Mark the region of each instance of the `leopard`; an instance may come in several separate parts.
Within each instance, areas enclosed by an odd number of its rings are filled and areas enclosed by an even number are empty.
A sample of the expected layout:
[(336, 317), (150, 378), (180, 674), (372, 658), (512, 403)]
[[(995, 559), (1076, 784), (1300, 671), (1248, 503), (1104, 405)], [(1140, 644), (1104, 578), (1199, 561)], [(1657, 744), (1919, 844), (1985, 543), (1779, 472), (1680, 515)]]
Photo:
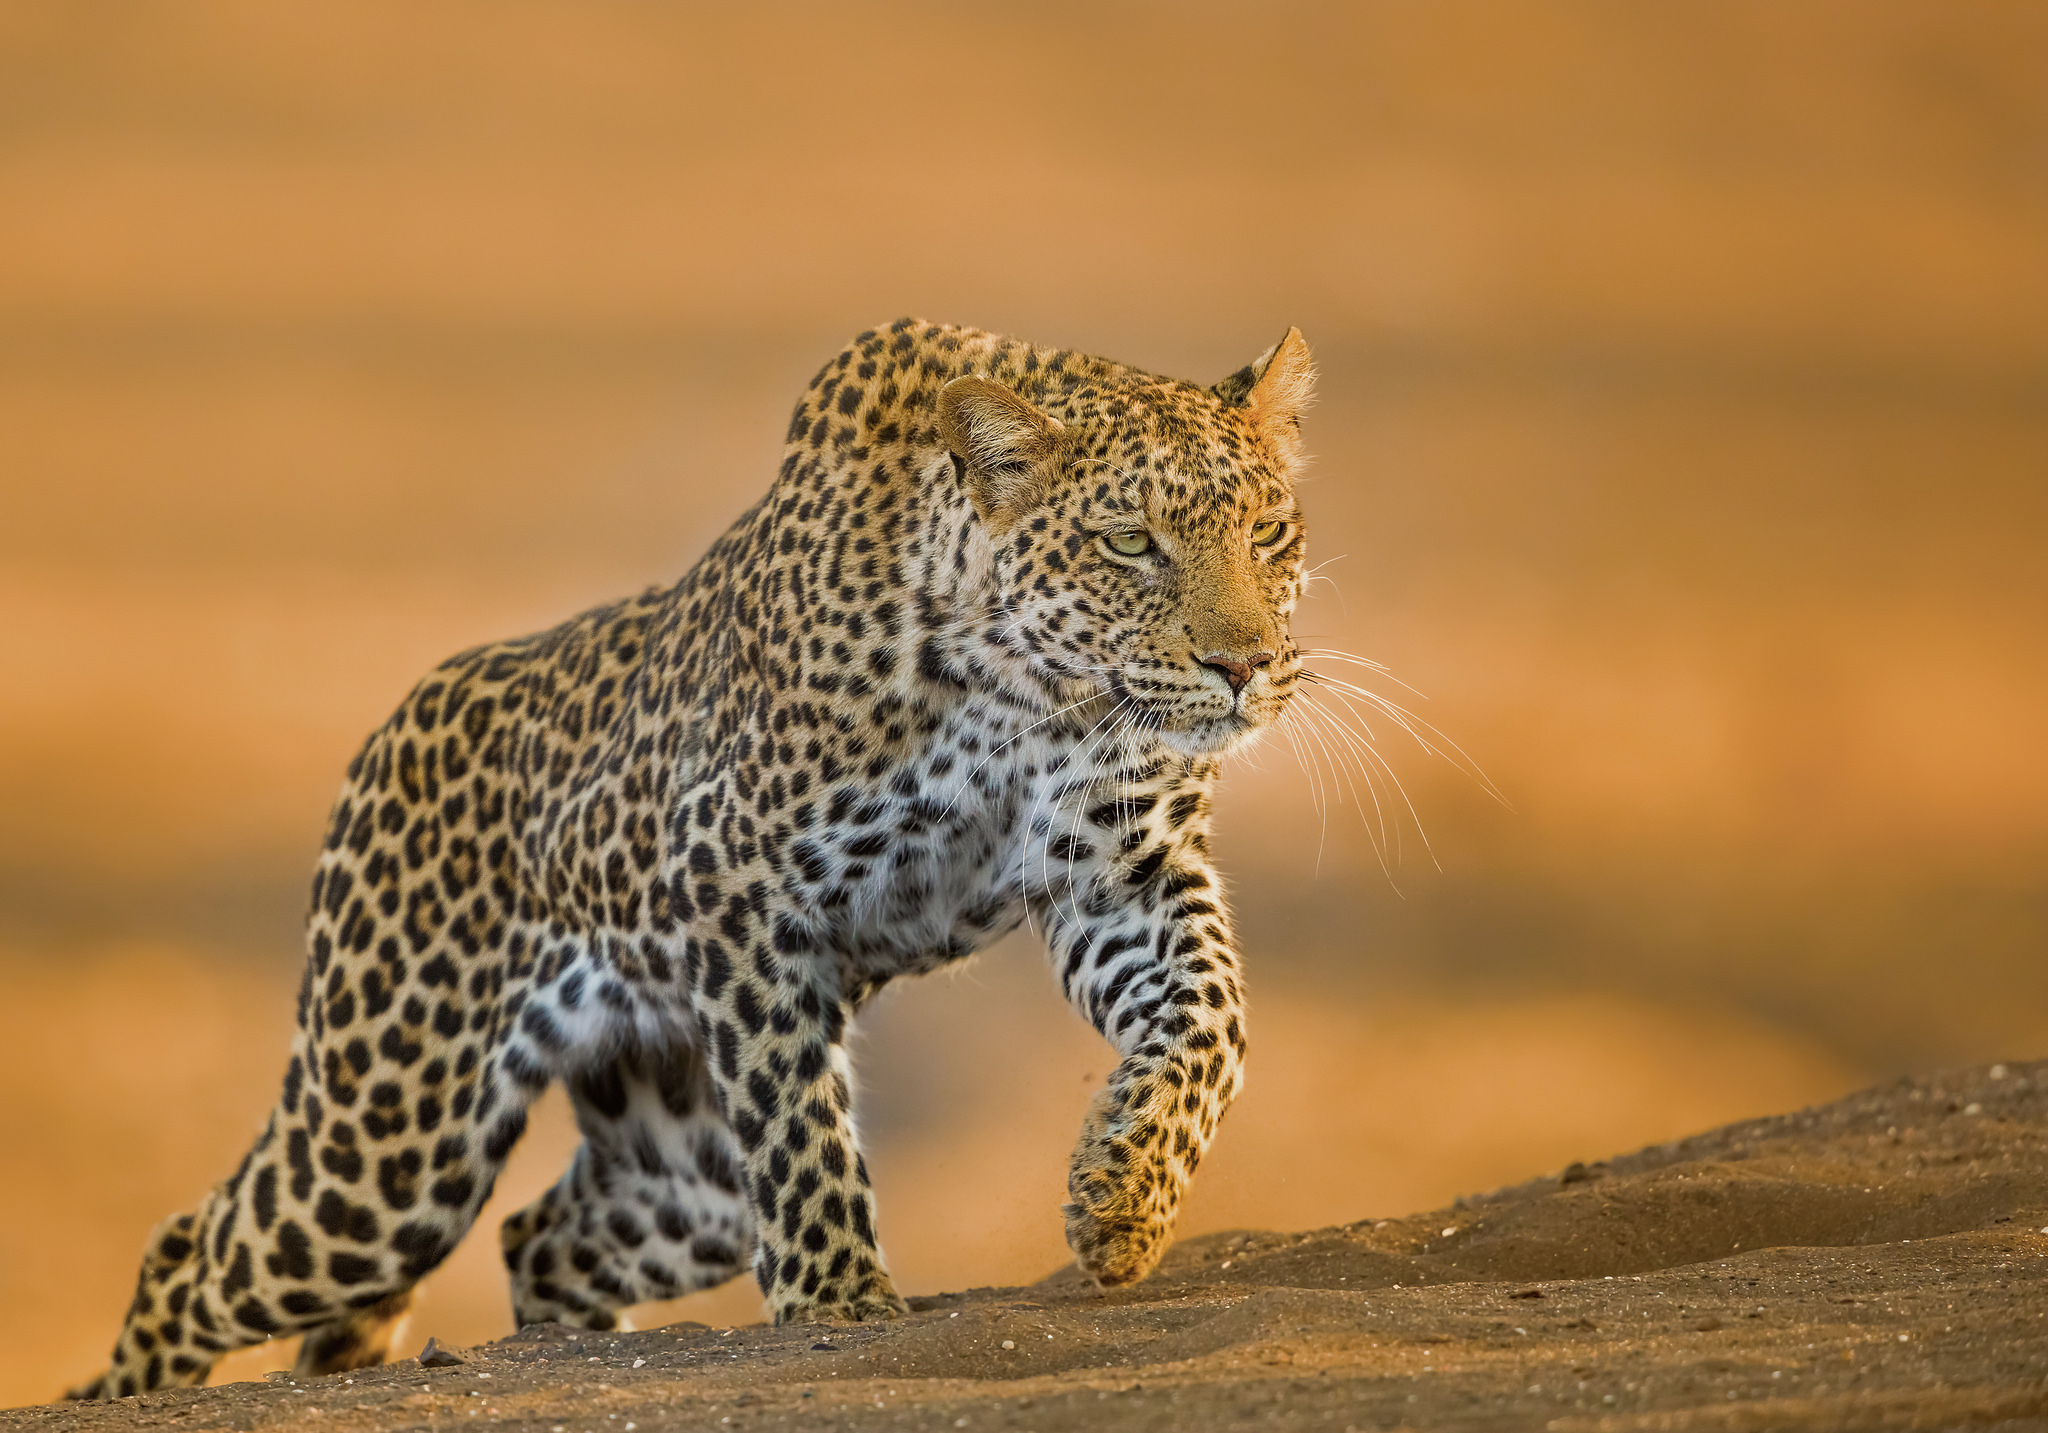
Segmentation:
[(383, 1362), (415, 1290), (477, 1218), (542, 1092), (565, 1085), (582, 1140), (560, 1180), (500, 1227), (515, 1322), (613, 1330), (631, 1307), (720, 1285), (751, 1268), (775, 1324), (883, 1321), (908, 1312), (880, 1249), (874, 1193), (856, 1124), (849, 1036), (858, 1013), (891, 981), (956, 965), (1024, 924), (1041, 937), (1058, 990), (1115, 1052), (1073, 1147), (1062, 1219), (1078, 1267), (1106, 1291), (1146, 1277), (1165, 1254), (1185, 1191), (1244, 1079), (1247, 1004), (1236, 935), (1211, 848), (1213, 799), (1226, 760), (1276, 724), (1305, 673), (1289, 624), (1305, 588), (1301, 418), (1314, 393), (1315, 363), (1298, 328), (1222, 381), (1204, 386), (1070, 350), (909, 318), (860, 334), (824, 365), (796, 405), (773, 483), (683, 577), (538, 633), (465, 650), (426, 675), (348, 764), (313, 873), (296, 1025), (278, 1099), (233, 1175), (152, 1232), (108, 1369), (66, 1396), (107, 1399), (202, 1381), (225, 1352), (298, 1333), (297, 1376), (331, 1375)]

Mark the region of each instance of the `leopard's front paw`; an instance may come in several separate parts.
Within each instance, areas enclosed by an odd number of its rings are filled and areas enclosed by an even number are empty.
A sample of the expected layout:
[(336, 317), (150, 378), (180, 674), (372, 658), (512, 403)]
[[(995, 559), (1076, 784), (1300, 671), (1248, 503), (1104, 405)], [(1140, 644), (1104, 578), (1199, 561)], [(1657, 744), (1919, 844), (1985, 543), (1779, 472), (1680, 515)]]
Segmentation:
[(1171, 1242), (1171, 1228), (1166, 1222), (1146, 1217), (1096, 1211), (1076, 1202), (1064, 1206), (1067, 1241), (1083, 1271), (1105, 1288), (1128, 1284), (1144, 1278), (1157, 1266)]
[(1154, 1269), (1170, 1245), (1178, 1192), (1170, 1171), (1149, 1166), (1127, 1143), (1109, 1136), (1106, 1108), (1092, 1110), (1073, 1158), (1069, 1179), (1070, 1202), (1064, 1208), (1067, 1240), (1081, 1268), (1105, 1288), (1139, 1281)]
[(892, 1320), (908, 1312), (908, 1305), (896, 1292), (885, 1274), (876, 1273), (851, 1289), (840, 1291), (821, 1289), (818, 1297), (808, 1298), (794, 1294), (776, 1302), (775, 1321), (778, 1325), (798, 1323), (854, 1323)]

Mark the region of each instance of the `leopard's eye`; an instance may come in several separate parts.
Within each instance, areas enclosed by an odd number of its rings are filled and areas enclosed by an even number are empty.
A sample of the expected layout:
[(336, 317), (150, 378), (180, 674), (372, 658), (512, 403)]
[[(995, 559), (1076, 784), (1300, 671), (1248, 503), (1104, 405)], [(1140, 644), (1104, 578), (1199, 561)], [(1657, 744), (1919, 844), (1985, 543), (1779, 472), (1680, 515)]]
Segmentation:
[(1142, 531), (1127, 531), (1105, 534), (1102, 540), (1112, 551), (1125, 556), (1139, 556), (1150, 550), (1153, 545), (1151, 535)]
[(1270, 520), (1255, 524), (1251, 530), (1251, 540), (1257, 546), (1268, 547), (1276, 545), (1286, 533), (1286, 523), (1276, 520)]

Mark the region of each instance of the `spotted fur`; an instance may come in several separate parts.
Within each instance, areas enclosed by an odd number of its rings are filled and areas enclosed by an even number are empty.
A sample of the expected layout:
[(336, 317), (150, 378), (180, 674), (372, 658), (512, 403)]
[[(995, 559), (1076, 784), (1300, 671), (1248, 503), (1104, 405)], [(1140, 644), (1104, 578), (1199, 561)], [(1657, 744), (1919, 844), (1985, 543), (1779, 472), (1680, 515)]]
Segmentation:
[(751, 1265), (777, 1322), (888, 1318), (905, 1308), (886, 1271), (854, 1119), (845, 1036), (862, 1002), (893, 978), (955, 963), (1027, 920), (1044, 932), (1060, 989), (1121, 1056), (1088, 1115), (1072, 1160), (1066, 1233), (1082, 1267), (1106, 1286), (1143, 1277), (1163, 1254), (1182, 1193), (1240, 1083), (1246, 1039), (1238, 958), (1207, 842), (1212, 788), (1224, 755), (1277, 717), (1301, 673), (1287, 622), (1302, 589), (1303, 528), (1292, 494), (1311, 365), (1299, 333), (1210, 389), (979, 332), (906, 321), (861, 336), (824, 367), (797, 406), (775, 484), (678, 584), (584, 614), (546, 633), (466, 651), (428, 675), (350, 764), (314, 877), (298, 1028), (278, 1104), (236, 1173), (153, 1234), (110, 1370), (73, 1396), (114, 1396), (202, 1380), (223, 1351), (304, 1330), (300, 1371), (317, 1374), (378, 1362), (414, 1285), (450, 1252), (477, 1214), (541, 1091), (566, 1082), (585, 1141), (563, 1180), (501, 1231), (517, 1318), (609, 1329), (626, 1306), (709, 1287)]

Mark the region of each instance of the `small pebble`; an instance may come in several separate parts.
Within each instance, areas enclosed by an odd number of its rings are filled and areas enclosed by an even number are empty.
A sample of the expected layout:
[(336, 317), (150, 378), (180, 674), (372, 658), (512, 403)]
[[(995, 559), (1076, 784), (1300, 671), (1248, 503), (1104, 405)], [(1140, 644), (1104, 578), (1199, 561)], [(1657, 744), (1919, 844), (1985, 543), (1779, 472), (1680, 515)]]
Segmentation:
[(1456, 1226), (1445, 1227), (1441, 1232), (1441, 1237), (1448, 1238), (1454, 1236), (1458, 1231)]
[(1005, 1339), (1000, 1346), (1005, 1350), (1014, 1350), (1016, 1346), (1014, 1341)]
[(418, 1356), (418, 1361), (421, 1366), (431, 1368), (452, 1367), (464, 1364), (466, 1360), (444, 1348), (440, 1347), (435, 1339), (430, 1337), (426, 1345)]
[(643, 1356), (634, 1360), (631, 1367), (636, 1369), (645, 1366), (647, 1361)]

